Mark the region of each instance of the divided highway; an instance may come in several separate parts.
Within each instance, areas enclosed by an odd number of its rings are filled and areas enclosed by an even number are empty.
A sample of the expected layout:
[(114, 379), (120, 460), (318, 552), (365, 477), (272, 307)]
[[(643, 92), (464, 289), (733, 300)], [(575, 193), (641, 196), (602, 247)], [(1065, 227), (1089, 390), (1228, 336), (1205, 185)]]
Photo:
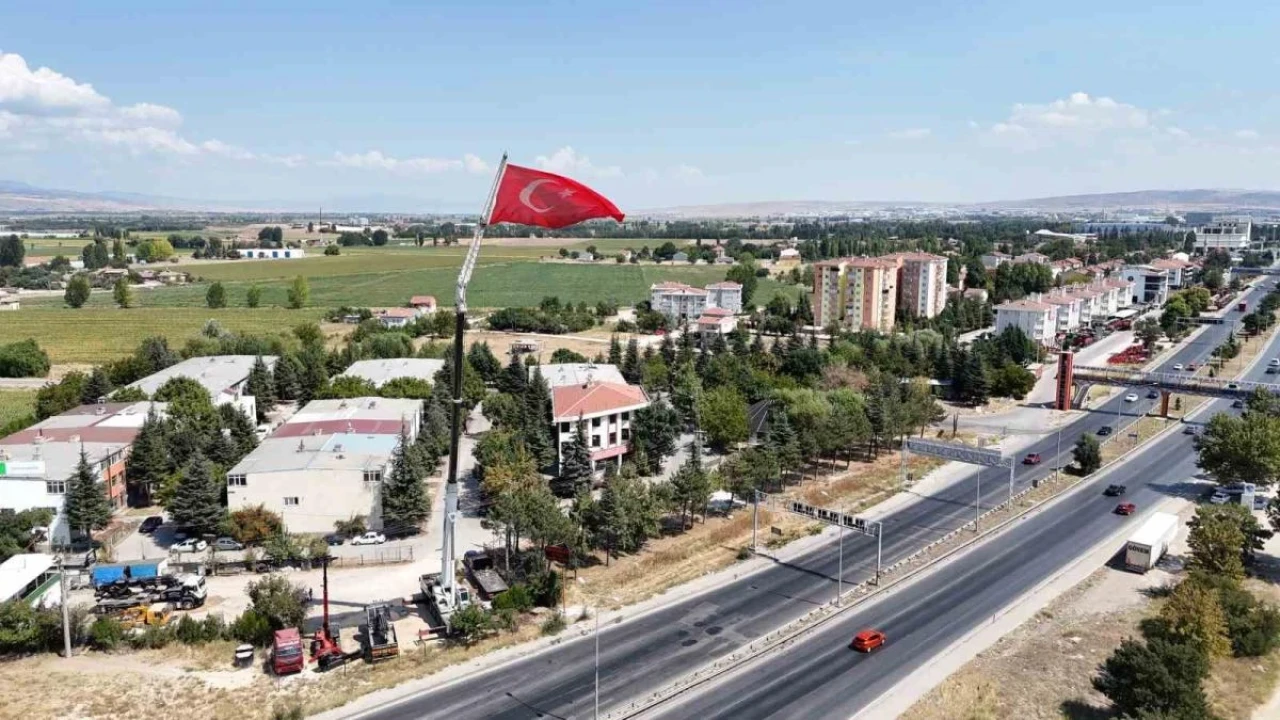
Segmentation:
[[(962, 563), (955, 563), (873, 611), (890, 615), (851, 614), (832, 624), (819, 640), (805, 642), (809, 651), (769, 657), (768, 661), (663, 711), (670, 717), (847, 717), (982, 618), (1061, 565), (1094, 537), (1103, 537), (1111, 520), (1087, 492), (1042, 517), (989, 543)], [(839, 548), (834, 540), (802, 556), (600, 631), (600, 712), (655, 690), (833, 599)], [(538, 717), (587, 718), (594, 716), (595, 645), (589, 636), (360, 714), (363, 719), (396, 720), (426, 717), (518, 719)], [(983, 507), (1002, 502), (1008, 495), (1008, 470), (984, 470), (881, 518), (884, 525), (883, 561), (887, 566), (952, 530), (972, 522), (977, 478), (981, 477)], [(1110, 424), (1118, 434), (1152, 403), (1144, 398), (1128, 404), (1119, 397), (1061, 430), (1062, 458), (1053, 435), (1026, 448), (1046, 459), (1041, 466), (1017, 466), (1015, 492), (1070, 460), (1070, 449), (1080, 435)], [(1190, 474), (1188, 437), (1176, 436), (1141, 458), (1134, 477), (1184, 477)], [(857, 583), (874, 574), (875, 540), (847, 533), (844, 539), (844, 583)], [(888, 631), (892, 644), (868, 659), (846, 653), (846, 626), (878, 625)], [(1213, 325), (1164, 364), (1203, 362), (1230, 331), (1232, 324)], [(1131, 496), (1140, 506), (1148, 504), (1157, 491), (1141, 489)], [(1048, 521), (1052, 527), (1031, 541), (1023, 536)], [(1248, 295), (1251, 307), (1262, 295), (1254, 289)]]

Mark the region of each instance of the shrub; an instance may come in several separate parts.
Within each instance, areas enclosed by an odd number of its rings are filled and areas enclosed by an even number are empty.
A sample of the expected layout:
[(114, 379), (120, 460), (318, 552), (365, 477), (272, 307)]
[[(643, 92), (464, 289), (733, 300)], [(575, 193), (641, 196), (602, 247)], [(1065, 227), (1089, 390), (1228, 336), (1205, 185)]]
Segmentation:
[(544, 607), (554, 607), (558, 605), (562, 594), (562, 582), (560, 574), (552, 571), (547, 571), (529, 576), (528, 581), (529, 590), (533, 598), (534, 604)]
[(43, 377), (48, 374), (50, 367), (49, 357), (34, 340), (29, 339), (0, 346), (0, 377)]
[(336, 256), (340, 255), (340, 249), (338, 245), (333, 245), (331, 244), (326, 247), (324, 251), (324, 256)]
[(96, 650), (111, 651), (119, 647), (125, 638), (125, 630), (121, 623), (113, 618), (104, 616), (96, 619), (89, 627), (89, 645)]
[(528, 587), (522, 584), (515, 584), (506, 591), (499, 594), (493, 599), (493, 609), (498, 610), (513, 610), (519, 612), (526, 612), (533, 607), (534, 601)]
[(174, 627), (168, 626), (149, 626), (141, 632), (128, 636), (128, 644), (135, 649), (160, 649), (166, 647), (177, 639)]
[(248, 608), (228, 627), (228, 634), (235, 640), (242, 643), (247, 643), (262, 647), (270, 645), (273, 639), (273, 631), (267, 618), (252, 608)]
[(258, 581), (249, 583), (247, 591), (252, 603), (252, 608), (266, 619), (271, 630), (300, 626), (306, 612), (306, 591), (300, 586), (292, 583), (281, 574), (271, 574)]
[(355, 515), (346, 520), (339, 520), (334, 522), (335, 532), (346, 537), (355, 537), (364, 534), (367, 530), (366, 517), (363, 515)]
[(566, 623), (564, 616), (558, 612), (545, 619), (541, 626), (541, 631), (543, 635), (548, 636), (556, 635), (565, 629)]
[(302, 720), (305, 716), (301, 707), (302, 706), (294, 705), (287, 708), (277, 708), (273, 710), (272, 716), (272, 720)]
[(744, 546), (739, 548), (736, 555), (736, 559), (740, 561), (744, 561), (750, 559), (752, 556), (752, 549), (746, 546)]
[(247, 545), (260, 544), (272, 537), (280, 535), (283, 527), (282, 517), (260, 505), (256, 507), (245, 508), (231, 512), (228, 518), (228, 533), (237, 541)]

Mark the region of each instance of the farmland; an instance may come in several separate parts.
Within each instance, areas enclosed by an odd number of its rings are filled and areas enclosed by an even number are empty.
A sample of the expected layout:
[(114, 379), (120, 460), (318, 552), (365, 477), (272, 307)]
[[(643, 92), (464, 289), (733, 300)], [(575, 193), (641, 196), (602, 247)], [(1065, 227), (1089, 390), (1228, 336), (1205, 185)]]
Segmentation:
[(2, 389), (0, 393), (0, 427), (18, 418), (34, 413), (36, 390), (18, 390)]
[[(0, 315), (0, 343), (9, 343), (33, 337), (49, 355), (52, 363), (93, 363), (130, 354), (144, 338), (156, 335), (167, 336), (173, 346), (181, 346), (187, 338), (198, 334), (208, 319), (216, 319), (224, 329), (259, 334), (270, 334), (286, 331), (300, 323), (317, 320), (321, 314), (313, 310), (292, 311), (279, 308), (240, 309), (172, 308), (160, 312), (144, 307), (127, 310), (87, 307), (77, 310), (62, 308), (29, 308), (24, 305), (22, 311)], [(97, 293), (108, 299), (110, 293)]]

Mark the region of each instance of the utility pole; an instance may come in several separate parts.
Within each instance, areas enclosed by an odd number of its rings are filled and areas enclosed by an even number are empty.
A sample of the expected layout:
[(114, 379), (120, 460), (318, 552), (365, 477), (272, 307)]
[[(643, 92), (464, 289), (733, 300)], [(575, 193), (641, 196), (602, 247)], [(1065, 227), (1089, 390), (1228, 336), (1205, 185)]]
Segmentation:
[(65, 565), (64, 556), (58, 555), (58, 563), (60, 590), (60, 602), (64, 647), (64, 657), (69, 659), (72, 655), (72, 649), (70, 629), (68, 592), (66, 582)]
[(758, 531), (758, 516), (760, 493), (759, 489), (753, 489), (753, 507), (752, 530), (752, 550), (753, 554), (758, 554), (758, 549), (757, 533)]
[(596, 720), (599, 720), (599, 692), (600, 688), (599, 673), (599, 658), (600, 654), (599, 633), (599, 609), (597, 608), (595, 614), (595, 671), (594, 694), (594, 716)]
[(981, 489), (981, 470), (976, 475), (975, 513), (975, 525), (974, 529), (975, 535), (978, 531), (981, 511), (980, 512)]
[(838, 608), (841, 602), (842, 590), (843, 566), (843, 536), (844, 526), (842, 522), (839, 527), (839, 553), (837, 581), (837, 591), (835, 603)]

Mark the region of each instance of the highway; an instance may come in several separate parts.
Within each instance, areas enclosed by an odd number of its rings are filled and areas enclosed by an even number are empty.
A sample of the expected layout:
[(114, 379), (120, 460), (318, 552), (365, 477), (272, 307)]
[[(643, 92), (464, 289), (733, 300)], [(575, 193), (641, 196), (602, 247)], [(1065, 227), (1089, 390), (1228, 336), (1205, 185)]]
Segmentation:
[[(841, 628), (880, 623), (891, 634), (892, 644), (866, 662), (843, 651), (848, 638), (818, 644), (827, 665), (820, 667), (808, 656), (775, 659), (742, 677), (754, 677), (752, 688), (772, 687), (769, 697), (746, 707), (737, 702), (745, 692), (713, 690), (691, 696), (687, 705), (671, 706), (670, 717), (848, 716), (932, 653), (963, 633), (994, 607), (1019, 594), (1015, 589), (1049, 575), (1056, 556), (1043, 546), (1025, 548), (1015, 540), (1028, 530), (1020, 528), (983, 547), (985, 562), (957, 575), (955, 564), (914, 588), (935, 588), (933, 596), (916, 589), (889, 604), (896, 613), (908, 613), (920, 627), (909, 633), (894, 618), (849, 616), (833, 625)], [(658, 688), (832, 600), (836, 587), (838, 543), (834, 540), (790, 562), (781, 563), (601, 631), (599, 668), (601, 712)], [(594, 715), (595, 645), (588, 636), (362, 713), (358, 717), (391, 720), (428, 717), (521, 719), (526, 718), (588, 718)], [(883, 562), (888, 565), (954, 529), (973, 522), (976, 480), (981, 476), (982, 506), (996, 505), (1008, 496), (1008, 470), (996, 469), (975, 473), (884, 517)], [(1042, 454), (1042, 466), (1016, 466), (1015, 490), (1070, 460), (1071, 448), (1081, 433), (1094, 433), (1103, 425), (1112, 425), (1117, 433), (1153, 403), (1143, 393), (1138, 403), (1124, 403), (1120, 396), (1061, 430), (1062, 459), (1057, 457), (1057, 438), (1051, 434), (1025, 450)], [(1081, 495), (1046, 517), (1070, 516), (1047, 537), (1077, 532), (1071, 543), (1056, 545), (1064, 558), (1087, 542), (1089, 532), (1105, 533), (1106, 509), (1078, 507), (1096, 498)], [(846, 532), (843, 542), (845, 584), (863, 581), (874, 573), (875, 540)], [(1227, 324), (1211, 326), (1164, 364), (1203, 362), (1232, 328)], [(1162, 478), (1181, 470), (1190, 447), (1187, 437), (1177, 435), (1170, 444), (1174, 451), (1144, 453)], [(781, 669), (802, 666), (810, 668), (799, 685), (780, 688)], [(841, 667), (863, 679), (826, 684), (817, 680)], [(1026, 555), (987, 557), (998, 549)], [(1139, 503), (1151, 490), (1137, 490), (1132, 496)], [(807, 702), (817, 714), (795, 712)], [(1262, 294), (1255, 289), (1249, 295), (1251, 306)], [(961, 602), (974, 609), (960, 612)]]

